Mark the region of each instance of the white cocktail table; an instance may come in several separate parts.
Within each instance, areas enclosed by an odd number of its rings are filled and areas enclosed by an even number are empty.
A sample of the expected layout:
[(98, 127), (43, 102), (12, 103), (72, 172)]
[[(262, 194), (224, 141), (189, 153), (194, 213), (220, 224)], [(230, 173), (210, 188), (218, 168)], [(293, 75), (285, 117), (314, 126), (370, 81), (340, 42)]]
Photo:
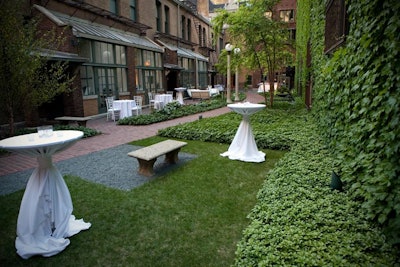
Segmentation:
[(72, 215), (73, 207), (71, 197), (67, 186), (61, 174), (53, 164), (52, 159), (52, 155), (67, 148), (73, 144), (83, 136), (83, 132), (79, 131), (66, 130), (64, 131), (54, 131), (51, 136), (39, 137), (39, 133), (35, 133), (12, 137), (0, 141), (0, 148), (36, 157), (38, 161), (38, 166), (33, 172), (28, 181), (21, 203), (17, 223), (17, 234), (15, 245), (18, 253), (22, 258), (27, 259), (32, 256), (37, 255), (48, 257), (55, 255), (64, 250), (70, 243), (69, 237), (91, 227), (91, 223), (86, 223), (82, 219), (78, 220)]
[(176, 92), (177, 90), (177, 100), (182, 106), (184, 103), (183, 96), (183, 92), (186, 91), (186, 88), (182, 87), (179, 87), (174, 89)]
[(265, 153), (258, 150), (252, 131), (249, 119), (250, 115), (255, 113), (266, 107), (262, 104), (256, 104), (245, 102), (247, 103), (243, 103), (229, 104), (228, 107), (233, 111), (242, 115), (242, 120), (237, 131), (233, 140), (227, 151), (221, 154), (221, 156), (228, 157), (233, 160), (238, 160), (248, 162), (261, 162), (265, 161)]

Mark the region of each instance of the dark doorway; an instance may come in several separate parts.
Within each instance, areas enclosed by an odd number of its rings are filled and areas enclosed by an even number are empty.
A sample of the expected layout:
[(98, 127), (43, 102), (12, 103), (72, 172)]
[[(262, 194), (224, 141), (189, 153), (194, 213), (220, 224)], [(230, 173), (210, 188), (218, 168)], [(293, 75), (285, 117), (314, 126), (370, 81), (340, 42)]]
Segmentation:
[(174, 98), (175, 96), (175, 88), (179, 87), (177, 81), (178, 83), (178, 71), (172, 70), (167, 74), (166, 78), (167, 82), (167, 91), (173, 91), (174, 93)]

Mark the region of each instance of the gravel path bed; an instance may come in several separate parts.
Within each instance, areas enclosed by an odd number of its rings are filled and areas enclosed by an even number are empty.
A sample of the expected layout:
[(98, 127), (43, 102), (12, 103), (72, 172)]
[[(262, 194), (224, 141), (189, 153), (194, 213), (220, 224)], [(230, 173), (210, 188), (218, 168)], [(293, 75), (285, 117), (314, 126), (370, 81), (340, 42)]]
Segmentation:
[[(179, 167), (197, 156), (191, 154), (179, 152), (179, 162), (174, 165), (163, 165), (164, 157), (158, 158), (154, 166), (155, 175), (148, 177), (137, 174), (138, 164), (137, 159), (127, 156), (127, 153), (140, 148), (139, 146), (125, 145), (121, 145), (112, 148), (103, 150), (85, 155), (54, 163), (63, 176), (68, 174), (80, 177), (85, 180), (105, 185), (105, 186), (115, 188), (122, 190), (130, 190), (154, 179), (173, 169)], [(12, 193), (25, 188), (27, 182), (34, 169), (27, 170), (7, 175), (0, 176), (0, 195), (4, 195)]]

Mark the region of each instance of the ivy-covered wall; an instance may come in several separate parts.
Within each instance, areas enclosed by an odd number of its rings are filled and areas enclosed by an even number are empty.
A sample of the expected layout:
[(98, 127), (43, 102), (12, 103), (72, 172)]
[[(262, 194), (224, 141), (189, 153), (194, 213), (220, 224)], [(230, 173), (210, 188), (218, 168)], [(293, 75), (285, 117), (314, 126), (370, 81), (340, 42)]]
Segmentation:
[(347, 37), (345, 46), (336, 51), (330, 58), (323, 54), (324, 27), (324, 14), (325, 4), (312, 1), (310, 15), (310, 34), (312, 61), (313, 90), (314, 94), (313, 107), (322, 133), (335, 160), (335, 169), (339, 172), (345, 184), (345, 190), (351, 194), (354, 199), (362, 202), (361, 206), (371, 219), (383, 226), (391, 242), (400, 244), (400, 105), (400, 15), (400, 1), (382, 0), (373, 0), (369, 1), (347, 1), (350, 26), (350, 32)]

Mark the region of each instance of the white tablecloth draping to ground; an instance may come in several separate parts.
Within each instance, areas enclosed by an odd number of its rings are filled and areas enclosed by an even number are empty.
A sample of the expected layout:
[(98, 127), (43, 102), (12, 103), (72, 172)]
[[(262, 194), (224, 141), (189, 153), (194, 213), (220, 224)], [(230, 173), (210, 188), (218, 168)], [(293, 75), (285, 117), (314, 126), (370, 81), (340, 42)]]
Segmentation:
[(182, 106), (184, 103), (183, 96), (183, 92), (187, 90), (185, 89), (187, 88), (181, 87), (173, 89), (177, 91), (177, 100)]
[[(120, 109), (120, 114), (119, 118), (122, 119), (126, 117), (130, 117), (132, 116), (132, 112), (136, 107), (136, 102), (133, 100), (115, 100), (113, 101), (113, 105), (116, 109)], [(136, 114), (138, 115), (138, 109), (135, 110)]]
[(228, 157), (233, 160), (239, 160), (247, 162), (261, 162), (265, 161), (265, 153), (258, 150), (252, 131), (249, 119), (250, 115), (259, 111), (266, 106), (262, 104), (244, 103), (238, 103), (236, 104), (229, 104), (228, 107), (235, 112), (242, 115), (242, 120), (237, 131), (233, 140), (227, 151), (221, 154), (221, 156)]
[[(258, 91), (256, 92), (260, 93), (263, 93), (264, 91), (264, 87), (263, 83), (259, 83), (258, 86)], [(265, 92), (269, 92), (270, 90), (270, 85), (267, 81), (265, 84)], [(274, 84), (274, 90), (276, 91), (278, 87), (278, 83), (276, 81)]]
[(158, 108), (157, 106), (154, 108), (159, 109), (163, 109), (165, 105), (173, 101), (173, 96), (170, 94), (157, 94), (156, 93), (155, 98), (156, 103), (159, 103)]
[(54, 131), (51, 136), (41, 137), (36, 133), (12, 137), (0, 141), (0, 148), (11, 151), (14, 151), (28, 155), (37, 157), (38, 162), (38, 166), (33, 172), (29, 179), (21, 202), (17, 225), (17, 234), (15, 245), (18, 253), (22, 258), (27, 259), (35, 255), (41, 255), (47, 257), (57, 254), (62, 251), (71, 243), (67, 238), (91, 227), (91, 223), (86, 223), (82, 219), (78, 220), (72, 215), (73, 207), (71, 197), (68, 189), (62, 176), (52, 162), (52, 155), (70, 146), (83, 136), (83, 132), (77, 131), (66, 130), (64, 131)]
[(210, 96), (219, 95), (220, 94), (220, 90), (217, 88), (211, 88), (209, 89), (210, 95)]

